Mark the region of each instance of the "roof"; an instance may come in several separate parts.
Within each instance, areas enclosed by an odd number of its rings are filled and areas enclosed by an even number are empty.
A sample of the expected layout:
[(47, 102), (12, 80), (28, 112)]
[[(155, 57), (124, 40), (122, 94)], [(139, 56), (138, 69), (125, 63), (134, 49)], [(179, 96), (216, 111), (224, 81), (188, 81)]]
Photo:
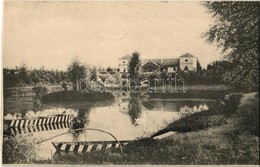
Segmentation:
[(142, 62), (142, 64), (145, 64), (149, 62), (152, 62), (156, 64), (161, 64), (161, 59), (143, 59)]
[(166, 66), (164, 67), (171, 66), (178, 66), (179, 64), (179, 60), (178, 58), (174, 58), (172, 59), (143, 59), (142, 62), (143, 65), (147, 64), (149, 62), (153, 62), (151, 63), (157, 64), (161, 66)]
[(175, 59), (162, 59), (162, 61), (161, 65), (164, 66), (178, 66), (179, 64), (179, 59), (177, 58), (173, 58)]
[(127, 59), (127, 60), (131, 59), (131, 56), (130, 55), (126, 55), (118, 59)]
[(193, 55), (189, 53), (186, 53), (181, 56), (180, 55), (180, 59), (182, 57), (196, 57), (194, 56)]
[(155, 62), (149, 61), (142, 65), (143, 67), (147, 65), (152, 64), (156, 66), (162, 66), (160, 64)]

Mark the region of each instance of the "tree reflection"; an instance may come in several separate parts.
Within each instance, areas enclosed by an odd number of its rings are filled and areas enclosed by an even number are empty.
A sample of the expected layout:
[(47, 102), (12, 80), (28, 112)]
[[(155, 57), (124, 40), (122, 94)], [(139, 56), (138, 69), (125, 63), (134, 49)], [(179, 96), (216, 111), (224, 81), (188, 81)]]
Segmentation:
[[(91, 106), (86, 106), (79, 108), (77, 114), (77, 115), (72, 121), (72, 125), (71, 129), (74, 130), (85, 128), (88, 125), (89, 121), (89, 115), (91, 108)], [(79, 135), (79, 134), (83, 132), (83, 130), (78, 130), (80, 131), (76, 131), (72, 133), (75, 140), (76, 139), (77, 139)]]
[(142, 105), (149, 110), (153, 110), (155, 107), (156, 109), (157, 103), (153, 101), (145, 101), (147, 102), (142, 102)]
[(130, 96), (130, 100), (128, 106), (128, 113), (131, 119), (131, 121), (133, 125), (137, 126), (138, 124), (136, 123), (138, 118), (140, 118), (142, 110), (142, 105), (140, 101), (140, 99), (138, 95), (139, 94), (131, 94)]

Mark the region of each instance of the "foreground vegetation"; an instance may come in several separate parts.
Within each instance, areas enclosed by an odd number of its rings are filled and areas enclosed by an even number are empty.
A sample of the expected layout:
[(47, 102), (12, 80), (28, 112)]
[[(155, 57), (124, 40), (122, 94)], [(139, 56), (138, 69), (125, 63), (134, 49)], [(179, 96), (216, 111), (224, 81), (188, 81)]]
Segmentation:
[(76, 162), (80, 164), (159, 164), (177, 164), (181, 165), (194, 164), (224, 164), (250, 164), (255, 165), (259, 163), (259, 96), (254, 93), (249, 94), (245, 94), (240, 101), (240, 95), (235, 95), (225, 107), (221, 107), (219, 111), (206, 111), (183, 118), (167, 126), (167, 130), (175, 130), (181, 132), (160, 140), (154, 140), (151, 138), (147, 138), (131, 143), (124, 148), (124, 154), (120, 156), (119, 152), (113, 152), (109, 151), (102, 153), (97, 152), (95, 153), (79, 155), (71, 154), (73, 155), (55, 155), (55, 163), (64, 163), (72, 164)]

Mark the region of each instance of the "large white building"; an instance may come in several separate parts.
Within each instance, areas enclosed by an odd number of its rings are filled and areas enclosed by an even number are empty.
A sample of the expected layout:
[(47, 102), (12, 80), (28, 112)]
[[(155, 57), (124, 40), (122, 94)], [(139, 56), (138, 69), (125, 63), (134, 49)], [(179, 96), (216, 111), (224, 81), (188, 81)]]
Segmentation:
[(198, 58), (197, 58), (191, 54), (189, 53), (187, 53), (179, 57), (180, 63), (179, 61), (179, 66), (181, 70), (185, 70), (196, 71), (197, 69)]
[[(162, 59), (143, 59), (142, 62), (142, 71), (144, 72), (163, 71), (171, 72), (175, 72), (179, 70), (184, 70), (195, 71), (197, 70), (197, 66), (198, 58), (189, 53), (185, 53), (187, 54), (184, 54), (178, 58)], [(131, 57), (129, 54), (118, 59), (118, 67), (120, 72), (129, 72), (127, 71), (129, 60), (130, 62)]]
[(118, 59), (118, 66), (119, 72), (128, 72), (128, 64), (131, 58), (131, 56), (130, 55), (126, 55)]

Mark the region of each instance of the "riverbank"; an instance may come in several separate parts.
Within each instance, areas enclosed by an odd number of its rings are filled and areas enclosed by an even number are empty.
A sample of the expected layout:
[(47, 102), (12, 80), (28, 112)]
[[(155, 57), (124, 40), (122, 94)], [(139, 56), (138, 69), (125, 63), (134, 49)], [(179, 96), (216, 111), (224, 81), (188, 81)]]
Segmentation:
[[(241, 99), (238, 95), (234, 97), (226, 107), (220, 107), (218, 111), (206, 111), (199, 113), (199, 115), (185, 117), (167, 126), (168, 130), (180, 131), (179, 133), (160, 140), (154, 140), (151, 138), (147, 138), (131, 143), (124, 148), (124, 155), (117, 154), (120, 152), (112, 152), (108, 151), (103, 153), (97, 153), (78, 155), (61, 155), (55, 158), (55, 163), (73, 164), (75, 160), (80, 164), (150, 164), (193, 165), (199, 164), (202, 165), (225, 165), (248, 164), (255, 165), (259, 164), (259, 96), (255, 93), (251, 93), (249, 94), (244, 94)], [(174, 127), (178, 125), (178, 129)]]

